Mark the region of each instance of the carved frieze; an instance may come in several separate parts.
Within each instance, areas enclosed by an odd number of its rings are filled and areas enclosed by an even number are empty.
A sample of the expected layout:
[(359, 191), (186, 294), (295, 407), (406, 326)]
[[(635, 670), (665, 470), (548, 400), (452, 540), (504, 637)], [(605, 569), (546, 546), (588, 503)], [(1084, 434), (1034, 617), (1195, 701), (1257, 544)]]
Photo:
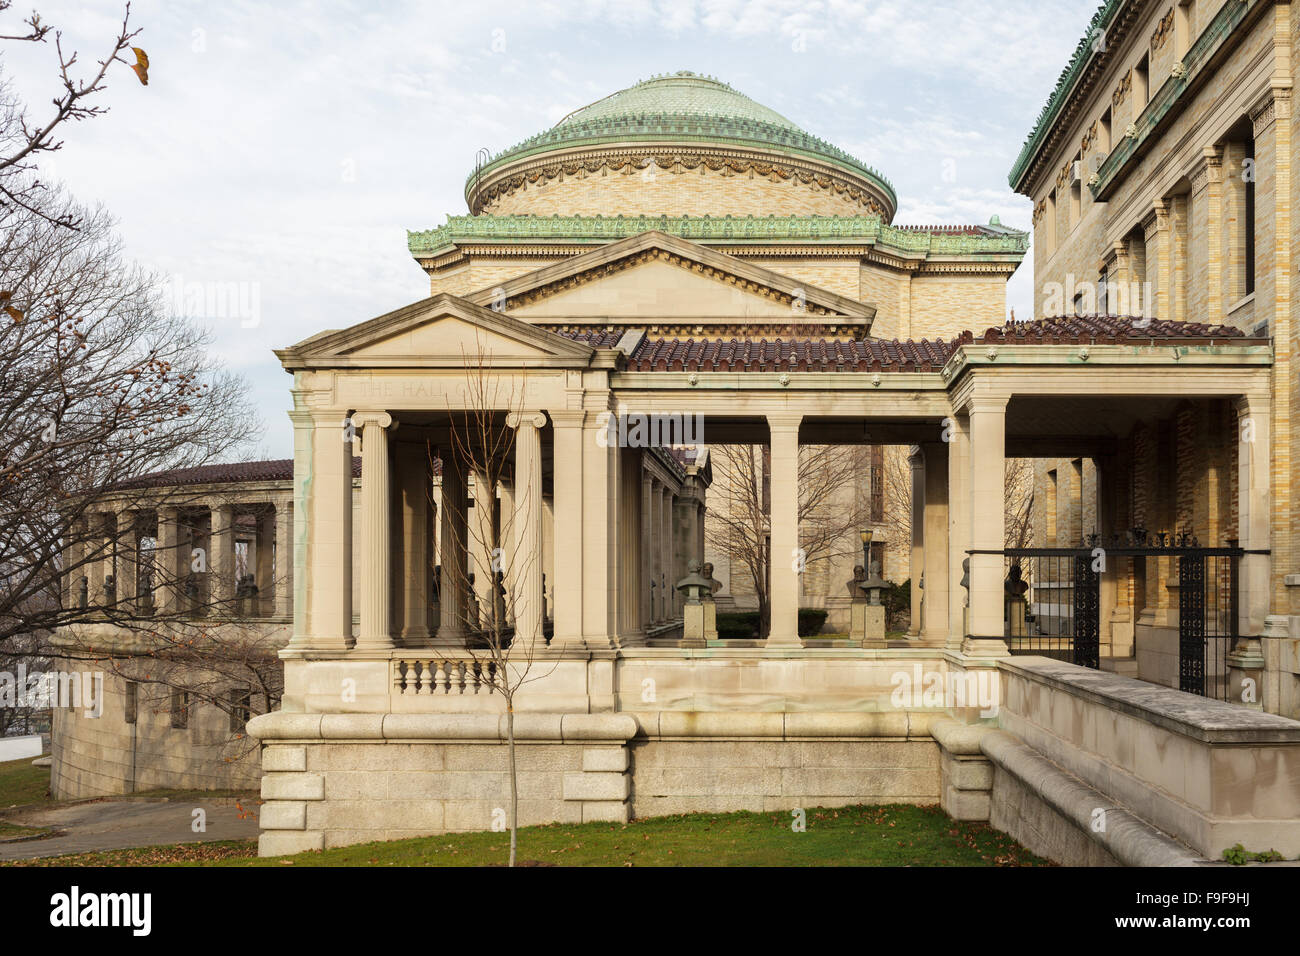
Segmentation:
[(1112, 94), (1112, 106), (1116, 108), (1123, 103), (1131, 91), (1133, 78), (1131, 69), (1129, 69), (1120, 80)]
[(793, 181), (844, 197), (869, 213), (887, 215), (884, 206), (870, 192), (837, 177), (765, 159), (703, 154), (654, 154), (630, 153), (568, 162), (543, 164), (502, 178), (486, 186), (475, 198), (475, 213), (488, 211), (496, 201), (534, 185), (542, 185), (568, 177), (583, 178), (590, 174), (607, 175), (612, 172), (627, 175), (644, 172), (652, 167), (678, 174), (698, 170), (701, 175), (713, 172), (725, 177), (744, 175), (766, 179), (772, 182)]
[(1172, 35), (1173, 31), (1175, 14), (1171, 6), (1158, 23), (1150, 38), (1150, 47), (1153, 52), (1160, 50)]

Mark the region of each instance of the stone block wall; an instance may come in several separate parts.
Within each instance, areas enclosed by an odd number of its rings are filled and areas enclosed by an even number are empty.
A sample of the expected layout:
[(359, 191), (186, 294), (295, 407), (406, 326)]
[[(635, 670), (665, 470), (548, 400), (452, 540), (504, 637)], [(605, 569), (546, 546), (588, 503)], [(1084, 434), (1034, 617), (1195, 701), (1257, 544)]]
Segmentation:
[[(497, 715), (274, 715), (258, 719), (253, 729), (264, 736), (260, 853), (264, 856), (449, 832), (503, 829), (510, 804), (505, 718)], [(626, 741), (636, 732), (636, 721), (621, 715), (517, 715), (516, 719), (519, 825), (628, 820), (630, 779)]]
[[(933, 804), (939, 797), (939, 758), (926, 713), (664, 713), (640, 714), (519, 714), (516, 719), (521, 825), (610, 821), (695, 811), (774, 810), (873, 803)], [(279, 713), (258, 718), (249, 728), (264, 742), (260, 854), (271, 855), (446, 832), (490, 830), (504, 826), (509, 799), (504, 717), (497, 715), (316, 715)]]
[(165, 788), (188, 789), (255, 789), (260, 771), (257, 748), (253, 741), (237, 739), (229, 724), (229, 715), (208, 703), (191, 702), (187, 728), (172, 728), (169, 689), (139, 683), (135, 723), (126, 723), (125, 681), (114, 673), (103, 672), (103, 706), (99, 717), (87, 713), (84, 708), (53, 708), (51, 763), (51, 792), (56, 799), (71, 800)]

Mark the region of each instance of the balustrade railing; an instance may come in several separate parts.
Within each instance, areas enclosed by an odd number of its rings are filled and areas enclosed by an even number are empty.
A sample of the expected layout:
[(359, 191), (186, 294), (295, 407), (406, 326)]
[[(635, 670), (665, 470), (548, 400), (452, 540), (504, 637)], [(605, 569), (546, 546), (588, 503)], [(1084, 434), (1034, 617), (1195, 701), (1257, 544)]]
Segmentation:
[(439, 655), (423, 655), (393, 659), (392, 674), (394, 693), (401, 696), (459, 696), (490, 695), (495, 692), (493, 681), (497, 666), (494, 662), (470, 659), (453, 659)]

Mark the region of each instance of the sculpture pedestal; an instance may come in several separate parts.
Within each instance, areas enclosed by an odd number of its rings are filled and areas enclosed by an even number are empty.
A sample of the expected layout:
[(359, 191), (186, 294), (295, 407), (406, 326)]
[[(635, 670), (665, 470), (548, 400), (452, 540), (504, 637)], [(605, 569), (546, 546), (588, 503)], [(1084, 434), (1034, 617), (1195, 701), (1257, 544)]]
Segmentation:
[(854, 600), (851, 606), (851, 619), (850, 640), (864, 648), (886, 648), (885, 609), (883, 605), (874, 605), (864, 600)]
[(1026, 637), (1026, 601), (1019, 597), (1010, 597), (1005, 600), (1005, 612), (1007, 624), (1007, 632), (1009, 637)]
[[(1265, 662), (1260, 641), (1257, 637), (1242, 637), (1236, 648), (1227, 655), (1227, 700), (1254, 710), (1262, 710), (1263, 687)], [(1206, 674), (1207, 683), (1210, 677)]]
[(707, 610), (713, 606), (702, 603), (686, 603), (683, 608), (683, 637), (677, 646), (685, 648), (702, 648), (706, 646), (706, 622)]
[(711, 600), (703, 601), (701, 606), (704, 608), (704, 638), (706, 642), (719, 640), (716, 621), (717, 614), (716, 607), (716, 603)]

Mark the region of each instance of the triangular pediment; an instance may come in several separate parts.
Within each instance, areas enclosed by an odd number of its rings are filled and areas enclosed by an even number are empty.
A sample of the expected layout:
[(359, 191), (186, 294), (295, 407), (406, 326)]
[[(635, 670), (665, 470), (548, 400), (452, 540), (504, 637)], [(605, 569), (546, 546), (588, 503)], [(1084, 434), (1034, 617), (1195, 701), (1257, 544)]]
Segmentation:
[(276, 353), (286, 368), (381, 366), (392, 367), (461, 367), (470, 362), (504, 367), (538, 365), (585, 367), (590, 364), (596, 349), (449, 294), (443, 293), (343, 330), (327, 331)]
[(639, 321), (706, 316), (761, 320), (792, 315), (858, 318), (867, 328), (875, 313), (874, 307), (688, 240), (651, 230), (581, 254), (515, 278), (497, 287), (482, 290), (466, 298), (481, 305), (497, 303), (510, 315), (529, 321), (596, 320), (633, 324)]

